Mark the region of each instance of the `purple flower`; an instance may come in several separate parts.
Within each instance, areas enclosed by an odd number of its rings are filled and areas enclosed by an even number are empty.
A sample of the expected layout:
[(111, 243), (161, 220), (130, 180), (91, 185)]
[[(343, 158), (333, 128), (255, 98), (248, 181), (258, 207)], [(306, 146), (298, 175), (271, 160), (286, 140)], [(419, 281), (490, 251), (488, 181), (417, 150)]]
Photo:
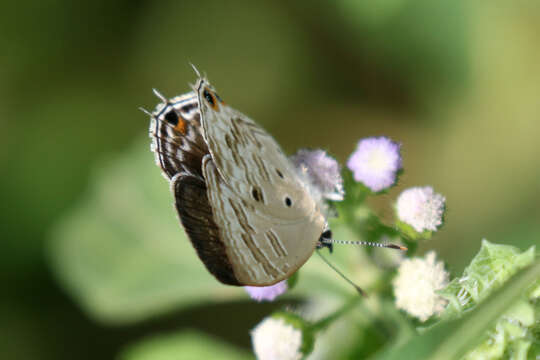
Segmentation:
[(415, 187), (404, 190), (397, 199), (396, 209), (399, 220), (410, 225), (418, 232), (422, 232), (426, 230), (435, 231), (442, 223), (445, 207), (445, 197), (440, 194), (434, 192), (433, 187), (427, 186), (425, 187)]
[(362, 183), (374, 192), (378, 192), (392, 186), (396, 181), (396, 175), (402, 166), (402, 161), (400, 153), (400, 145), (386, 137), (371, 137), (360, 140), (355, 151), (348, 160), (347, 166), (353, 173), (355, 180)]
[(251, 298), (259, 302), (264, 301), (273, 301), (277, 297), (282, 294), (286, 292), (288, 288), (287, 279), (277, 283), (273, 285), (264, 287), (260, 287), (244, 286), (244, 288), (248, 293)]
[(336, 201), (343, 200), (343, 180), (340, 173), (340, 167), (337, 161), (324, 151), (319, 149), (315, 150), (300, 149), (295, 155), (291, 156), (291, 161), (302, 176), (307, 178), (310, 183), (320, 194), (323, 198)]

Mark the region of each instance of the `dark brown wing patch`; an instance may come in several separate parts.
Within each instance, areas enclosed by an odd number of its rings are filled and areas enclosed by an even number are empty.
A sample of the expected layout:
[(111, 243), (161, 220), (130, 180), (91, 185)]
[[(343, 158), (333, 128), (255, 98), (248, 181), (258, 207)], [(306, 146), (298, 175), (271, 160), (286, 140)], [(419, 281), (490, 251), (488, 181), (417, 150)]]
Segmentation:
[(209, 272), (213, 274), (220, 282), (230, 285), (241, 285), (235, 276), (232, 267), (226, 254), (224, 245), (220, 238), (219, 230), (213, 219), (212, 209), (208, 201), (206, 186), (202, 178), (186, 173), (180, 173), (172, 181), (172, 187), (175, 197), (175, 204), (183, 226), (197, 252), (199, 257), (205, 265)]

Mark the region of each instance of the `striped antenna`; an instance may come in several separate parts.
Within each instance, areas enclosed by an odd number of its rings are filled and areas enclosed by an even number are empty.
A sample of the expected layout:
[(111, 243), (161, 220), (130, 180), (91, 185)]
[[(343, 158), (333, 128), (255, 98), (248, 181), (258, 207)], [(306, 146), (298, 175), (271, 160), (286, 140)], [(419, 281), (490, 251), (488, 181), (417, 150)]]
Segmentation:
[(358, 245), (375, 247), (386, 248), (390, 248), (405, 251), (409, 250), (407, 249), (409, 248), (402, 246), (398, 245), (389, 243), (378, 243), (363, 241), (349, 241), (337, 240), (325, 238), (324, 237), (320, 239), (320, 243), (321, 242), (325, 244), (337, 244), (354, 245)]

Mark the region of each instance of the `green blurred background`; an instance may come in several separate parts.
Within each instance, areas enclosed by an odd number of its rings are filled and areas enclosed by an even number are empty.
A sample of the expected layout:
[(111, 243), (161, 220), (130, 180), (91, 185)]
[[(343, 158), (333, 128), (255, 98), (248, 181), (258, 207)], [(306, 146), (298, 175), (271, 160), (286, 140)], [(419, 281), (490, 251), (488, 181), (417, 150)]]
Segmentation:
[[(115, 323), (94, 317), (64, 279), (72, 274), (58, 276), (58, 247), (51, 246), (57, 236), (54, 230), (88, 196), (96, 177), (106, 177), (116, 159), (141, 148), (141, 174), (149, 172), (159, 178), (146, 137), (149, 119), (137, 107), (153, 108), (157, 100), (151, 93), (153, 86), (169, 97), (186, 92), (195, 78), (190, 62), (206, 73), (226, 101), (261, 123), (290, 154), (300, 147), (323, 147), (344, 163), (360, 137), (386, 135), (402, 143), (405, 173), (397, 187), (373, 203), (389, 219), (392, 215), (390, 203), (406, 186), (429, 185), (447, 197), (448, 211), (444, 228), (421, 249), (436, 248), (453, 272), (459, 272), (477, 250), (482, 238), (515, 245), (523, 249), (540, 241), (540, 53), (540, 2), (530, 1), (472, 3), (463, 1), (391, 0), (364, 2), (351, 0), (323, 1), (203, 1), (195, 2), (107, 1), (77, 2), (57, 0), (42, 2), (4, 2), (0, 16), (0, 92), (2, 223), (0, 335), (2, 358), (33, 359), (86, 359), (113, 358), (126, 346), (150, 334), (184, 327), (197, 328), (238, 347), (249, 348), (248, 330), (278, 304), (255, 304), (242, 300), (180, 308), (171, 307), (150, 319)], [(138, 176), (127, 176), (116, 185), (119, 191)], [(163, 206), (175, 222), (169, 202)], [(165, 194), (167, 184), (158, 180)], [(85, 224), (78, 228), (84, 237)]]

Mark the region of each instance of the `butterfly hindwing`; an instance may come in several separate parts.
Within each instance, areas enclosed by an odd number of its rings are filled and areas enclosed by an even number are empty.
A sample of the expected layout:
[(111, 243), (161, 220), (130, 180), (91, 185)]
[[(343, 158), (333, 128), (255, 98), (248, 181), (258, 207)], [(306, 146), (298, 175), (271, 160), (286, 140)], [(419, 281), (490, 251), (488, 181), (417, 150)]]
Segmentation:
[(208, 153), (208, 149), (202, 134), (197, 95), (193, 92), (173, 98), (167, 104), (160, 104), (152, 116), (151, 124), (149, 130), (152, 141), (151, 149), (155, 154), (155, 158), (156, 162), (161, 169), (166, 178), (170, 179), (179, 172), (186, 171), (202, 176), (201, 167), (203, 157)]

